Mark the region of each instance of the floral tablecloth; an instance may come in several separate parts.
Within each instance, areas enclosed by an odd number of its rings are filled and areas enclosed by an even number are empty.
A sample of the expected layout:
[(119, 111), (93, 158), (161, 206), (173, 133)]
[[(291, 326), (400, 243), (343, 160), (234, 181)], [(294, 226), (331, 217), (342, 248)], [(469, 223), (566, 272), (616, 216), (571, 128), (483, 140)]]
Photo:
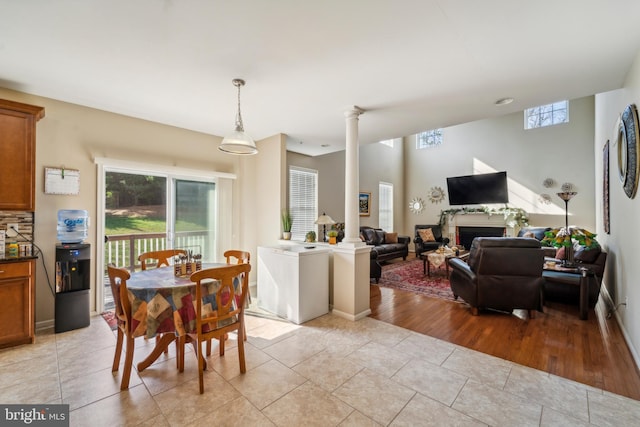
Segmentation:
[[(168, 333), (172, 332), (179, 336), (194, 332), (196, 328), (196, 284), (190, 281), (189, 276), (175, 276), (171, 266), (132, 273), (127, 285), (132, 311), (132, 320), (131, 325), (134, 336), (144, 336), (151, 338), (160, 333)], [(219, 288), (219, 281), (210, 281), (202, 284), (203, 313), (209, 313), (217, 309), (216, 300), (216, 293)], [(210, 268), (227, 265), (222, 263), (204, 264), (202, 268)], [(238, 290), (241, 280), (236, 279), (233, 286)]]

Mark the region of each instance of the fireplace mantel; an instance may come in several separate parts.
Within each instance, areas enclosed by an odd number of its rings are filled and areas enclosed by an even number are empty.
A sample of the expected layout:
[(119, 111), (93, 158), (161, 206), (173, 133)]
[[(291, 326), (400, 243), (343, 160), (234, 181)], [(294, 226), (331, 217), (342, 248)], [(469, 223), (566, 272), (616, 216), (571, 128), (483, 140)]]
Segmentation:
[(470, 212), (468, 213), (457, 213), (447, 218), (448, 228), (448, 233), (449, 237), (452, 242), (456, 242), (457, 227), (498, 227), (505, 228), (507, 237), (512, 237), (516, 235), (512, 221), (506, 222), (503, 214), (496, 214), (490, 215), (483, 212)]

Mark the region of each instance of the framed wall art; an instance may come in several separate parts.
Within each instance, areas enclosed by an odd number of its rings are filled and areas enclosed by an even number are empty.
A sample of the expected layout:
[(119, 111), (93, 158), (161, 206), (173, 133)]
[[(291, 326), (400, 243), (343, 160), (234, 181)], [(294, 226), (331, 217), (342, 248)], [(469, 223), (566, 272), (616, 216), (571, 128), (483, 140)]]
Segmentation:
[(359, 195), (359, 215), (362, 216), (368, 216), (370, 215), (370, 211), (371, 193), (369, 192), (360, 192)]

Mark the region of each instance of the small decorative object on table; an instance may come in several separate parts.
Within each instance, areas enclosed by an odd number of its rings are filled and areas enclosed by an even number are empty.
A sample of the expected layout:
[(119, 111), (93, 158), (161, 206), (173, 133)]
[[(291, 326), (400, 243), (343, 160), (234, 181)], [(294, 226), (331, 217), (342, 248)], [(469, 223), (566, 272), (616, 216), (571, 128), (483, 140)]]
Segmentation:
[(333, 229), (329, 231), (328, 231), (327, 235), (328, 235), (330, 244), (336, 244), (337, 242), (338, 231)]
[(202, 254), (193, 254), (192, 251), (188, 251), (187, 255), (181, 255), (174, 259), (174, 272), (175, 276), (185, 276), (190, 275), (202, 269)]

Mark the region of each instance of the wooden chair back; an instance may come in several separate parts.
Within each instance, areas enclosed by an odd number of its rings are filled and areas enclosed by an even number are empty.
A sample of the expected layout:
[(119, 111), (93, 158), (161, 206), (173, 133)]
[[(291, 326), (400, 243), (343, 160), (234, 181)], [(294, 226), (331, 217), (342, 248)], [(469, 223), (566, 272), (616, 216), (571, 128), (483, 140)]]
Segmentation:
[(126, 285), (126, 281), (130, 278), (130, 273), (126, 269), (117, 267), (112, 264), (108, 264), (108, 275), (111, 289), (114, 300), (116, 317), (118, 318), (118, 326), (122, 328), (125, 333), (130, 333), (131, 307), (128, 297), (128, 293)]
[(142, 271), (147, 269), (146, 260), (157, 260), (156, 267), (169, 266), (169, 260), (175, 256), (182, 255), (187, 255), (187, 251), (183, 249), (165, 249), (167, 250), (150, 251), (143, 253), (139, 255), (138, 260), (140, 262)]
[(234, 258), (236, 264), (250, 263), (250, 253), (246, 251), (238, 250), (227, 250), (224, 254), (227, 264), (233, 264)]

